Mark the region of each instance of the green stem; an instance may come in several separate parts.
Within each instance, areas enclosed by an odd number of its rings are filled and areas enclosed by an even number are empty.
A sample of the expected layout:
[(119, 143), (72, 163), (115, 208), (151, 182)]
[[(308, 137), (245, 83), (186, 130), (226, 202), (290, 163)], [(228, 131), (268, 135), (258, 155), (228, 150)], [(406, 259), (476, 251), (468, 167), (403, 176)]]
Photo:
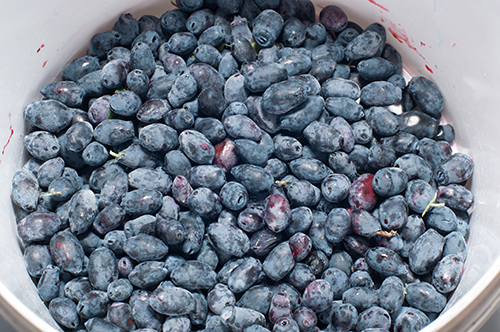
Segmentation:
[(40, 197), (50, 196), (61, 195), (65, 190), (69, 190), (69, 188), (63, 188), (63, 190), (61, 191), (57, 191), (56, 193), (55, 189), (52, 188), (50, 192), (46, 193), (40, 195)]
[(116, 114), (112, 111), (111, 107), (110, 106), (109, 112), (107, 118), (108, 119), (114, 119)]
[(218, 48), (218, 49), (221, 53), (224, 48), (229, 48), (230, 50), (231, 46), (232, 45), (225, 43), (221, 43), (219, 47)]
[(281, 186), (283, 186), (287, 185), (287, 183), (292, 179), (291, 175), (287, 180), (284, 181), (276, 180), (275, 183)]
[(251, 42), (253, 43), (251, 44), (253, 49), (256, 54), (257, 56), (262, 48), (260, 45), (255, 42)]
[(124, 152), (116, 153), (110, 150), (109, 153), (111, 156), (115, 158), (112, 162), (113, 163), (117, 161), (118, 159), (124, 155)]
[(115, 89), (114, 93), (118, 93), (120, 92), (127, 91), (127, 88), (123, 86), (120, 87), (116, 89)]
[(445, 203), (435, 203), (435, 202), (437, 198), (437, 193), (435, 193), (434, 197), (432, 199), (427, 205), (422, 213), (422, 218), (428, 211), (429, 210), (434, 207), (438, 207), (445, 206)]

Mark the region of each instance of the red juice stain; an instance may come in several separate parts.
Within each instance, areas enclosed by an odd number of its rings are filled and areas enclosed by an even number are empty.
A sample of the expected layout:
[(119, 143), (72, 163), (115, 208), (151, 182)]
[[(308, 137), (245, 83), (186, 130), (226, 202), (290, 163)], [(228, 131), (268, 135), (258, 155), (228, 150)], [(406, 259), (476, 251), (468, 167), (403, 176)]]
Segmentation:
[(44, 44), (40, 44), (42, 45), (38, 48), (37, 53), (39, 53), (42, 49), (43, 48), (46, 46)]
[(4, 146), (2, 152), (2, 156), (5, 152), (5, 148), (6, 149), (10, 142), (12, 137), (13, 137), (14, 131), (12, 125), (10, 125), (9, 130), (10, 130), (10, 134), (6, 144)]
[(426, 44), (422, 42), (420, 42), (421, 47), (422, 46), (426, 46)]
[(367, 0), (371, 3), (375, 5), (381, 9), (387, 12), (389, 12), (389, 10), (383, 6), (379, 4), (373, 0)]
[(401, 43), (405, 43), (404, 42), (402, 39), (402, 38), (399, 33), (395, 31), (392, 27), (389, 27), (388, 29), (394, 37), (395, 38)]
[(433, 70), (427, 65), (425, 65), (425, 68), (431, 73), (433, 73)]
[(456, 46), (456, 44), (455, 42), (452, 46), (452, 48)]
[(425, 58), (417, 49), (412, 43), (404, 30), (405, 29), (398, 29), (391, 21), (392, 27), (388, 27), (388, 29), (393, 36), (401, 43), (405, 43), (408, 47), (416, 52), (421, 58), (425, 60)]
[(45, 60), (42, 66), (43, 69), (46, 65), (48, 61), (47, 59), (46, 62)]

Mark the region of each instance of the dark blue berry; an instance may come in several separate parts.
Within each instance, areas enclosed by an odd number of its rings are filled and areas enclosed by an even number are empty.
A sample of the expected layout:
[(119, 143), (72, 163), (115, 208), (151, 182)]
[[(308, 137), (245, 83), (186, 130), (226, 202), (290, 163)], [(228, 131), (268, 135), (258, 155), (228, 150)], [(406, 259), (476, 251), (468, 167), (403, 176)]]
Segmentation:
[(264, 111), (273, 114), (283, 114), (288, 112), (305, 101), (308, 95), (307, 92), (307, 86), (304, 81), (296, 80), (288, 80), (276, 83), (267, 88), (262, 96), (262, 107)]
[(113, 30), (110, 30), (95, 34), (91, 39), (87, 51), (87, 55), (94, 56), (101, 59), (105, 58), (106, 54), (114, 47), (120, 45), (122, 36), (119, 32)]
[(374, 31), (367, 30), (362, 33), (347, 44), (345, 48), (346, 60), (360, 60), (369, 58), (375, 56), (383, 43), (382, 37), (378, 33)]
[(253, 25), (253, 30), (252, 32), (254, 40), (262, 47), (270, 47), (278, 38), (282, 30), (284, 25), (284, 21), (280, 14), (275, 11), (271, 9), (266, 9), (259, 14), (254, 20)]
[(61, 75), (63, 80), (77, 81), (84, 76), (89, 73), (100, 69), (99, 60), (95, 57), (87, 55), (84, 56), (71, 61), (63, 70)]
[(82, 152), (82, 159), (87, 165), (95, 167), (103, 165), (107, 160), (109, 156), (108, 151), (105, 146), (98, 142), (95, 141), (88, 144)]
[(166, 35), (170, 35), (181, 31), (185, 31), (186, 27), (186, 22), (188, 15), (183, 11), (179, 9), (175, 9), (166, 12), (160, 16), (160, 22), (162, 30)]
[(40, 277), (44, 269), (49, 265), (53, 265), (54, 263), (47, 245), (32, 244), (26, 247), (23, 256), (25, 261), (27, 265), (27, 269), (29, 273), (32, 277)]
[(351, 228), (353, 232), (361, 236), (369, 238), (373, 237), (381, 230), (381, 226), (379, 221), (369, 212), (363, 209), (355, 209), (350, 212), (351, 216)]
[(357, 83), (346, 79), (334, 77), (329, 79), (325, 81), (322, 85), (321, 91), (325, 99), (332, 97), (346, 97), (351, 99), (356, 100), (360, 97), (361, 92), (360, 88)]
[(126, 142), (131, 140), (134, 136), (134, 127), (132, 122), (128, 121), (121, 120), (115, 119), (111, 119), (102, 121), (94, 130), (94, 138), (100, 143), (107, 145), (115, 146)]
[(78, 107), (82, 104), (85, 93), (84, 89), (74, 82), (72, 81), (53, 81), (46, 86), (39, 92), (47, 99), (51, 99), (56, 100), (64, 104), (69, 107)]
[(218, 48), (225, 39), (224, 31), (222, 27), (214, 25), (204, 30), (198, 38), (198, 45), (208, 45)]
[(122, 278), (123, 279), (118, 279), (114, 281), (109, 284), (107, 290), (108, 296), (112, 301), (122, 302), (130, 298), (133, 291), (133, 287), (129, 280)]
[(417, 179), (408, 182), (407, 188), (405, 193), (405, 197), (407, 201), (409, 208), (418, 213), (423, 213), (429, 204), (434, 198), (437, 193), (436, 189), (423, 180)]
[(430, 323), (430, 319), (425, 313), (418, 309), (411, 307), (403, 307), (401, 311), (397, 316), (394, 323), (394, 328), (403, 331), (416, 331), (420, 330), (424, 327)]
[(267, 228), (264, 228), (254, 233), (250, 239), (250, 248), (254, 254), (261, 257), (265, 256), (277, 245), (281, 242), (282, 238), (280, 234), (272, 231)]
[(59, 293), (60, 283), (60, 274), (61, 270), (59, 267), (51, 265), (47, 265), (43, 270), (40, 278), (37, 284), (37, 289), (40, 296), (43, 301), (50, 301), (57, 297)]
[(171, 127), (177, 131), (181, 131), (192, 128), (194, 124), (195, 119), (193, 114), (189, 110), (182, 108), (178, 108), (167, 112), (164, 117), (164, 120), (167, 125)]
[(118, 279), (119, 276), (118, 271), (116, 257), (113, 252), (109, 248), (102, 247), (93, 251), (89, 258), (89, 262), (88, 269), (89, 280), (94, 288), (103, 291), (107, 291), (109, 284), (114, 281)]
[(131, 65), (128, 60), (120, 59), (116, 59), (110, 61), (104, 66), (100, 72), (100, 79), (102, 86), (108, 89), (113, 89), (123, 86), (131, 69)]
[(143, 147), (149, 151), (153, 152), (164, 151), (168, 151), (172, 149), (177, 147), (178, 143), (177, 136), (177, 132), (172, 128), (164, 124), (154, 123), (149, 125), (142, 128), (139, 133), (139, 142)]
[(242, 257), (250, 248), (250, 241), (247, 235), (240, 229), (232, 225), (228, 224), (212, 223), (208, 228), (207, 233), (210, 240), (216, 249), (224, 253), (232, 255), (238, 257)]
[(423, 311), (428, 312), (433, 312), (437, 313), (441, 312), (444, 307), (446, 303), (446, 297), (438, 292), (432, 285), (426, 282), (417, 282), (406, 285), (406, 299), (411, 306)]
[(445, 236), (445, 243), (442, 256), (445, 257), (449, 255), (456, 254), (463, 254), (465, 258), (467, 252), (466, 241), (464, 236), (460, 231), (454, 231)]
[(93, 228), (98, 234), (103, 235), (116, 228), (124, 221), (126, 212), (120, 205), (116, 204), (112, 204), (106, 206), (96, 217), (93, 222)]
[(453, 210), (446, 206), (439, 206), (433, 208), (425, 214), (424, 219), (427, 227), (436, 229), (438, 231), (444, 234), (447, 234), (457, 229), (458, 223), (457, 218)]
[(187, 314), (195, 308), (195, 301), (192, 293), (185, 289), (171, 285), (169, 285), (163, 282), (154, 290), (149, 298), (149, 305), (157, 312), (164, 315), (182, 315)]
[(383, 247), (375, 247), (368, 250), (365, 255), (366, 260), (369, 266), (376, 271), (381, 274), (385, 276), (401, 276), (406, 274), (408, 270), (401, 257), (397, 253), (390, 249)]
[(263, 63), (255, 66), (255, 68), (248, 72), (244, 77), (244, 81), (245, 87), (253, 93), (264, 92), (271, 84), (286, 80), (288, 77), (287, 71), (284, 66), (274, 62), (269, 63)]
[(433, 229), (429, 229), (418, 238), (415, 242), (409, 253), (409, 265), (411, 270), (417, 274), (424, 274), (432, 271), (436, 264), (438, 263), (442, 256), (445, 240), (443, 236)]
[(24, 244), (28, 244), (32, 242), (42, 242), (50, 238), (61, 228), (62, 224), (57, 214), (52, 212), (38, 211), (34, 211), (20, 221), (17, 225), (17, 232)]
[(283, 279), (293, 268), (295, 264), (291, 250), (288, 242), (283, 242), (277, 246), (268, 254), (263, 263), (263, 270), (270, 279), (277, 281)]
[[(97, 70), (87, 74), (83, 77), (77, 81), (77, 84), (81, 86), (85, 91), (85, 95), (88, 97), (99, 97), (103, 95), (112, 93), (112, 89), (108, 88), (103, 85), (103, 80), (101, 77), (101, 70)], [(125, 74), (124, 81), (126, 78), (126, 72)]]
[(124, 253), (123, 248), (124, 243), (127, 239), (125, 232), (122, 230), (114, 230), (109, 232), (104, 236), (103, 245), (105, 247), (112, 250), (115, 254), (120, 255)]
[(172, 35), (168, 41), (168, 47), (170, 52), (178, 55), (183, 56), (188, 55), (192, 53), (196, 47), (197, 43), (197, 40), (193, 33), (187, 32), (177, 32)]
[(125, 223), (123, 227), (127, 238), (138, 235), (142, 233), (150, 235), (155, 235), (155, 226), (156, 220), (155, 216), (149, 215), (144, 215), (137, 218), (130, 220)]
[[(93, 290), (88, 293), (84, 295), (79, 301), (77, 305), (77, 311), (81, 318), (85, 319), (89, 319), (99, 317), (105, 317), (109, 303), (107, 292), (97, 290)], [(87, 324), (91, 324), (91, 321), (87, 321)]]
[(436, 266), (433, 271), (432, 276), (432, 284), (438, 292), (445, 294), (449, 293), (455, 290), (458, 284), (461, 279), (462, 272), (464, 264), (464, 258), (462, 254), (458, 253), (459, 254), (452, 254), (444, 257)]
[(432, 168), (430, 164), (423, 158), (417, 155), (413, 154), (405, 154), (397, 159), (393, 165), (403, 170), (406, 174), (409, 180), (420, 179), (426, 182), (431, 182), (433, 175)]
[(356, 327), (356, 331), (370, 331), (371, 328), (378, 328), (383, 331), (387, 331), (390, 329), (392, 322), (390, 314), (384, 309), (378, 306), (373, 306), (359, 313), (358, 320)]
[(379, 81), (384, 80), (395, 74), (397, 69), (396, 66), (389, 61), (383, 58), (379, 57), (374, 57), (372, 58), (366, 59), (359, 62), (357, 66), (357, 70), (362, 78), (368, 81)]
[(193, 212), (197, 213), (201, 217), (206, 220), (213, 220), (218, 216), (222, 209), (222, 205), (220, 199), (218, 195), (208, 188), (204, 187), (201, 187), (196, 189), (189, 195), (188, 200), (188, 206)]
[(444, 105), (443, 97), (438, 89), (433, 82), (426, 78), (422, 76), (418, 76), (412, 78), (408, 84), (408, 89), (413, 98), (422, 111), (427, 114), (433, 117), (438, 117), (441, 113), (443, 109)]
[(405, 199), (402, 195), (396, 195), (386, 199), (379, 207), (379, 219), (380, 223), (384, 229), (395, 230), (399, 229), (405, 226), (407, 221), (408, 213), (408, 206)]
[(399, 123), (399, 127), (400, 131), (408, 132), (414, 135), (419, 139), (426, 137), (434, 139), (437, 135), (439, 126), (439, 122), (434, 118), (420, 111), (416, 110), (412, 110), (398, 115)]
[(368, 107), (371, 106), (388, 106), (400, 102), (402, 97), (402, 92), (399, 87), (395, 86), (391, 83), (384, 81), (376, 81), (366, 85), (361, 89), (360, 100), (361, 104)]
[(405, 295), (405, 291), (403, 283), (400, 278), (392, 276), (393, 277), (387, 277), (382, 283), (379, 289), (378, 293), (379, 301), (379, 305), (383, 308), (390, 314), (394, 314), (398, 313), (402, 306), (404, 302)]
[(270, 190), (274, 180), (271, 174), (267, 172), (264, 168), (258, 166), (247, 164), (243, 164), (234, 167), (231, 169), (231, 173), (235, 178), (239, 182), (245, 186), (250, 193), (266, 192)]
[(211, 267), (206, 264), (199, 261), (189, 260), (184, 262), (179, 265), (171, 272), (170, 277), (173, 282), (177, 286), (190, 290), (207, 289), (211, 289), (217, 282), (216, 278), (217, 276), (215, 272)]
[(472, 174), (474, 166), (474, 163), (471, 157), (465, 154), (461, 153), (455, 153), (447, 159), (440, 165), (434, 170), (434, 177), (439, 185), (447, 185), (451, 183), (461, 183), (469, 178)]
[(222, 204), (226, 207), (231, 210), (236, 211), (240, 210), (245, 207), (248, 200), (248, 192), (246, 188), (241, 184), (237, 182), (228, 182), (223, 185), (219, 194)]
[(71, 300), (67, 298), (62, 297), (58, 297), (50, 301), (49, 307), (49, 311), (52, 316), (58, 323), (67, 328), (72, 329), (76, 328), (80, 323), (80, 318), (78, 314), (76, 304)]
[[(361, 312), (371, 307), (376, 304), (378, 300), (376, 291), (369, 288), (363, 287), (351, 287), (342, 294), (342, 300), (344, 304), (348, 305), (352, 308), (356, 310), (345, 308), (352, 312), (356, 311)], [(332, 315), (332, 320), (333, 322), (335, 312)], [(339, 310), (340, 307), (336, 309)]]
[(342, 142), (340, 133), (331, 126), (317, 121), (313, 121), (304, 129), (303, 133), (309, 143), (313, 146), (318, 150), (322, 152), (331, 153), (339, 150), (341, 146)]

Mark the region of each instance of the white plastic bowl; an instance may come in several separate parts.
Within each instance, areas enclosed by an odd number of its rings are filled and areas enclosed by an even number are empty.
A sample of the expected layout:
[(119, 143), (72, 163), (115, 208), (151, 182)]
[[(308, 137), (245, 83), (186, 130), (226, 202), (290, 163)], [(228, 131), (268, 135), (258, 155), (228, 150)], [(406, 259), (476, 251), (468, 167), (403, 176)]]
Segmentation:
[[(470, 224), (469, 254), (463, 279), (445, 312), (423, 331), (473, 331), (478, 329), (495, 310), (500, 299), (500, 223), (497, 219), (500, 212), (500, 150), (498, 146), (499, 120), (497, 90), (500, 86), (500, 62), (498, 58), (498, 47), (500, 4), (492, 0), (466, 1), (461, 0), (419, 1), (385, 0), (350, 0), (346, 1), (316, 1), (318, 14), (321, 5), (336, 4), (345, 10), (350, 20), (364, 27), (374, 22), (382, 23), (388, 30), (388, 40), (403, 56), (405, 68), (411, 75), (424, 75), (435, 82), (445, 97), (444, 117), (456, 128), (457, 148), (473, 157), (476, 164), (471, 186), (476, 200)], [(60, 331), (37, 294), (36, 289), (26, 270), (16, 232), (14, 213), (10, 197), (11, 177), (25, 162), (26, 154), (22, 152), (25, 127), (21, 112), (30, 102), (42, 98), (38, 91), (59, 75), (63, 67), (73, 58), (84, 55), (90, 37), (95, 33), (111, 28), (119, 13), (130, 12), (137, 18), (144, 14), (159, 15), (172, 8), (168, 0), (74, 1), (52, 0), (44, 1), (16, 0), (3, 2), (0, 43), (3, 47), (0, 56), (2, 67), (0, 83), (0, 109), (3, 119), (0, 124), (0, 187), (0, 207), (4, 214), (0, 229), (0, 313), (17, 331)]]

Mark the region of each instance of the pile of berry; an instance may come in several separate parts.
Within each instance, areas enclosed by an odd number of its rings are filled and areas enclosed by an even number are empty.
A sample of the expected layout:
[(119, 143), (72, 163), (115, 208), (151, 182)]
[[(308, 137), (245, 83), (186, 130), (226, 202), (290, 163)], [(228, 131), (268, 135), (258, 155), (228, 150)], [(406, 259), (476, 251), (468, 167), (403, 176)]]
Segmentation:
[[(54, 319), (67, 331), (180, 331), (201, 330), (213, 332), (318, 331), (419, 331), (441, 312), (459, 282), (465, 259), (473, 194), (464, 185), (474, 169), (471, 157), (452, 151), (453, 126), (439, 124), (444, 101), (437, 87), (425, 77), (414, 77), (407, 83), (402, 75), (402, 58), (386, 40), (385, 28), (376, 22), (364, 29), (348, 20), (346, 14), (336, 6), (324, 7), (315, 23), (315, 6), (308, 0), (176, 0), (177, 8), (158, 17), (146, 15), (137, 20), (130, 14), (120, 15), (112, 30), (93, 35), (86, 56), (74, 60), (62, 70), (62, 81), (51, 82), (41, 92), (45, 99), (28, 104), (23, 116), (31, 128), (24, 142), (31, 159), (12, 178), (12, 201), (17, 205), (18, 233), (24, 244), (27, 269)], [(401, 106), (402, 114), (393, 113), (391, 105)]]

